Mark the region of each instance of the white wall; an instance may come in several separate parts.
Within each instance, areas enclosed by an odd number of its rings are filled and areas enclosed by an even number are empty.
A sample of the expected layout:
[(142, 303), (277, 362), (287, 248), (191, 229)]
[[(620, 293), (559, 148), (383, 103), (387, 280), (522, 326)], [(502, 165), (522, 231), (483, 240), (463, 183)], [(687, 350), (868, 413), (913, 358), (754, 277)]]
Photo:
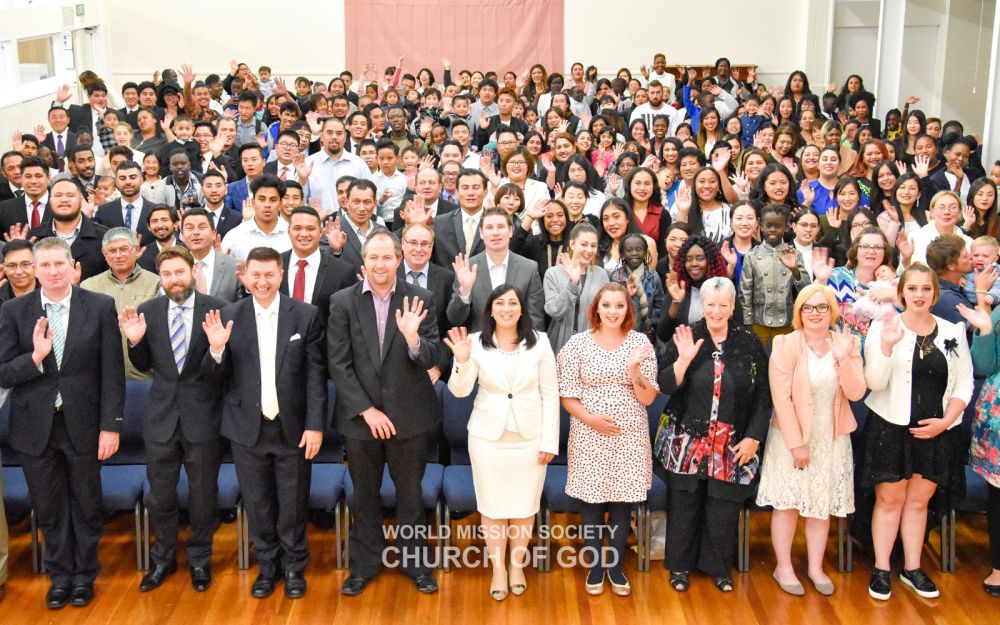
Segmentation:
[[(567, 0), (565, 14), (565, 67), (576, 61), (596, 65), (601, 75), (613, 75), (621, 67), (629, 67), (635, 74), (642, 64), (651, 65), (654, 52), (664, 52), (668, 64), (713, 64), (718, 57), (725, 56), (735, 64), (756, 64), (760, 66), (758, 77), (768, 85), (785, 83), (791, 71), (806, 68), (807, 48), (812, 45), (807, 36), (810, 8), (818, 0), (769, 0), (764, 4), (753, 2), (665, 2), (661, 0), (630, 0), (616, 4), (603, 0)], [(811, 83), (824, 77), (810, 75)], [(825, 32), (819, 39), (826, 41)], [(616, 29), (618, 35), (609, 36)]]
[[(175, 0), (162, 4), (124, 0), (106, 0), (109, 5), (109, 29), (113, 83), (117, 86), (128, 80), (149, 80), (154, 70), (190, 63), (200, 79), (211, 73), (225, 74), (233, 57), (250, 65), (254, 72), (262, 64), (270, 65), (276, 75), (292, 80), (301, 73), (315, 79), (328, 79), (340, 73), (345, 64), (344, 29), (344, 0), (263, 1), (221, 2), (210, 0)], [(352, 68), (357, 76), (362, 68)]]
[(991, 57), (991, 46), (995, 1), (967, 0), (950, 0), (946, 26), (945, 49), (942, 57), (944, 69), (941, 87), (942, 98), (940, 111), (942, 120), (957, 119), (962, 121), (968, 134), (977, 134), (983, 131), (985, 118), (986, 94)]

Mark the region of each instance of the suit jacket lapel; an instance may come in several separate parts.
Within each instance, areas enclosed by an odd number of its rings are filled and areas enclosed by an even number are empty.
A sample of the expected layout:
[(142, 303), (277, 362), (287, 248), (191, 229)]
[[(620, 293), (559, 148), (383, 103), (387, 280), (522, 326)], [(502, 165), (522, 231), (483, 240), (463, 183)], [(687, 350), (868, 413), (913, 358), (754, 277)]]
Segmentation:
[[(277, 340), (275, 355), (275, 369), (276, 375), (280, 375), (281, 368), (285, 352), (292, 334), (292, 329), (297, 321), (293, 318), (294, 312), (294, 308), (291, 297), (278, 294), (279, 299), (280, 297), (278, 322), (276, 330)], [(298, 340), (306, 340), (304, 336)]]
[[(484, 303), (489, 300), (489, 296), (493, 289), (492, 284), (492, 279), (487, 258), (484, 254), (475, 261), (478, 265), (476, 280), (473, 290), (479, 290), (480, 299), (473, 301), (478, 301)], [(480, 314), (484, 311), (478, 311)]]
[(381, 356), (384, 358), (384, 354), (387, 353), (392, 341), (398, 333), (398, 329), (395, 320), (395, 311), (401, 309), (403, 304), (403, 299), (407, 294), (407, 282), (398, 280), (396, 282), (395, 290), (390, 300), (385, 327), (382, 352)]
[(362, 329), (363, 336), (373, 363), (381, 363), (381, 356), (379, 348), (377, 323), (372, 295), (369, 293), (362, 292), (363, 286), (356, 286), (357, 292), (355, 303), (356, 312)]
[(258, 342), (256, 311), (252, 297), (248, 297), (242, 302), (246, 302), (234, 317), (234, 330), (242, 326), (248, 334), (241, 339), (248, 344), (251, 353), (250, 357), (256, 366), (258, 373), (258, 383), (260, 379), (260, 354)]
[(66, 331), (66, 339), (64, 345), (62, 361), (64, 363), (68, 362), (71, 355), (72, 350), (75, 346), (81, 334), (82, 329), (86, 327), (88, 312), (87, 308), (82, 302), (79, 293), (78, 287), (74, 287), (71, 294), (69, 322)]
[(319, 259), (313, 290), (311, 303), (318, 306), (320, 303), (320, 297), (323, 283), (328, 267), (328, 259), (321, 252)]
[(221, 253), (217, 252), (213, 266), (212, 284), (209, 295), (215, 297), (219, 293), (222, 281), (224, 280), (225, 270), (221, 257)]
[[(195, 293), (194, 305), (192, 323), (191, 340), (187, 350), (188, 355), (193, 353), (196, 349), (201, 350), (203, 344), (207, 345), (207, 340), (199, 320), (205, 318), (205, 316), (210, 309), (204, 298)], [(191, 366), (200, 366), (200, 363), (191, 364), (193, 359), (187, 357), (182, 372)]]

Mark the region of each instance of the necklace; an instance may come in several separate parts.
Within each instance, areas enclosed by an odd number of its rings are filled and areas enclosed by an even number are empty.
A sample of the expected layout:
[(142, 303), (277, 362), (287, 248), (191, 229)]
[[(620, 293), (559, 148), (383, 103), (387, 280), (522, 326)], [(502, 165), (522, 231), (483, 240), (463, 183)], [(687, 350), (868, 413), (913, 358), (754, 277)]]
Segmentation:
[(934, 348), (934, 334), (933, 332), (929, 335), (920, 337), (918, 344), (919, 353), (919, 357), (921, 360), (932, 352)]

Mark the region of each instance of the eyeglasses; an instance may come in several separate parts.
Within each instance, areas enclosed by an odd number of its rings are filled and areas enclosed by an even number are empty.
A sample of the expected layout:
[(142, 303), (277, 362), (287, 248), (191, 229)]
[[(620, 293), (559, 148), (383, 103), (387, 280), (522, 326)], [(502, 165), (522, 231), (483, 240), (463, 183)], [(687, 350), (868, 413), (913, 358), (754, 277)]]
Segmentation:
[(886, 250), (884, 245), (875, 245), (863, 244), (858, 246), (858, 250), (864, 252), (877, 252)]
[(299, 144), (295, 143), (286, 141), (276, 143), (277, 147), (286, 148), (286, 149), (297, 148)]
[(134, 247), (128, 246), (130, 247), (111, 248), (107, 248), (104, 250), (107, 255), (111, 256), (115, 256), (126, 255), (132, 251)]
[(433, 242), (429, 241), (418, 241), (410, 239), (403, 239), (402, 243), (412, 247), (416, 247), (422, 249), (429, 249), (433, 246)]
[(8, 272), (13, 272), (19, 270), (26, 272), (30, 270), (33, 266), (33, 262), (29, 261), (22, 261), (24, 262), (16, 263), (12, 262), (3, 264), (4, 269)]
[(510, 160), (512, 161), (508, 161), (507, 166), (508, 167), (514, 166), (519, 167), (523, 167), (527, 165), (527, 162), (522, 160), (517, 160), (519, 161)]
[(864, 221), (866, 222), (857, 222), (851, 225), (851, 230), (855, 230), (868, 227), (872, 225), (871, 222)]
[(827, 303), (817, 304), (818, 305), (803, 304), (800, 309), (804, 314), (809, 314), (815, 311), (815, 312), (824, 313), (829, 312), (831, 306)]

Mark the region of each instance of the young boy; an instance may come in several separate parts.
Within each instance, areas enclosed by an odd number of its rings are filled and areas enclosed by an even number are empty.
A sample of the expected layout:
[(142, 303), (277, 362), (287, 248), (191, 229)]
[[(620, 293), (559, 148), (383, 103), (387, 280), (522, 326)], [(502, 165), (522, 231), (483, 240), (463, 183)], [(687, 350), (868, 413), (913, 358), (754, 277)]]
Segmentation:
[(365, 139), (359, 145), (359, 150), (358, 155), (365, 163), (368, 166), (370, 173), (375, 174), (378, 168), (376, 143), (370, 139)]
[(271, 78), (272, 69), (268, 66), (260, 66), (258, 71), (259, 81), (259, 88), (263, 97), (263, 100), (267, 100), (277, 87), (276, 81)]
[(376, 195), (378, 203), (378, 215), (386, 224), (391, 226), (396, 209), (400, 206), (403, 197), (407, 190), (407, 176), (397, 169), (399, 152), (398, 146), (392, 141), (388, 139), (383, 139), (378, 143), (376, 150), (378, 169), (373, 176), (377, 191)]
[(194, 120), (186, 114), (182, 114), (174, 118), (165, 133), (168, 143), (160, 152), (161, 162), (169, 162), (169, 156), (177, 148), (182, 148), (188, 155), (191, 162), (196, 163), (200, 161), (200, 148), (197, 142), (193, 140), (194, 128)]
[(759, 97), (755, 95), (750, 95), (744, 103), (745, 111), (740, 117), (742, 131), (741, 138), (741, 142), (744, 148), (748, 148), (753, 146), (754, 138), (755, 134), (759, 128), (767, 119), (762, 115), (758, 114), (759, 108), (761, 101)]
[(795, 248), (784, 241), (789, 219), (788, 209), (784, 205), (766, 204), (761, 211), (761, 226), (763, 242), (749, 251), (744, 258), (739, 290), (742, 301), (744, 323), (751, 327), (768, 350), (774, 336), (792, 332), (793, 307), (797, 293), (811, 282), (805, 269), (803, 258)]
[(280, 212), (283, 219), (287, 222), (290, 218), (291, 214), (294, 209), (304, 205), (302, 185), (299, 182), (291, 180), (285, 180), (285, 195), (282, 199)]
[[(995, 238), (988, 236), (981, 236), (974, 240), (971, 247), (971, 253), (973, 264), (973, 271), (966, 273), (963, 277), (964, 282), (963, 291), (966, 296), (973, 305), (979, 304), (974, 280), (975, 273), (982, 271), (992, 265), (1000, 272), (1000, 266), (997, 262), (1000, 255), (1000, 245)], [(998, 279), (984, 296), (986, 303), (993, 307), (1000, 303), (1000, 281)]]

